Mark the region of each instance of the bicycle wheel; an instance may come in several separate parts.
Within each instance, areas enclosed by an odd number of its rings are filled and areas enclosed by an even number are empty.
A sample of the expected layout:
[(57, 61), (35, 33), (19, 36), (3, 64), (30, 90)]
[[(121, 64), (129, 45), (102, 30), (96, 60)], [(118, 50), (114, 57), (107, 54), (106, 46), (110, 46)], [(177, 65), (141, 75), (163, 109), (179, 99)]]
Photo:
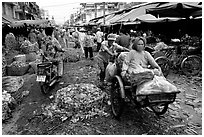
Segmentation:
[(191, 55), (193, 56), (189, 56), (184, 59), (181, 64), (181, 69), (184, 74), (188, 76), (194, 76), (198, 74), (202, 69), (202, 62), (201, 58), (195, 55)]
[(49, 92), (50, 88), (46, 83), (40, 83), (41, 92), (44, 94), (47, 94)]
[(165, 57), (159, 57), (154, 60), (158, 63), (157, 64), (161, 67), (162, 72), (165, 78), (166, 77), (167, 77), (170, 71), (170, 67), (169, 60)]
[(168, 104), (163, 104), (159, 105), (151, 106), (151, 108), (156, 115), (161, 115), (165, 114), (168, 108)]
[(121, 87), (119, 83), (120, 83), (120, 79), (114, 78), (113, 82), (112, 80), (111, 91), (111, 106), (112, 112), (114, 117), (119, 120), (124, 108), (124, 101), (122, 97), (121, 98), (121, 93), (120, 91), (122, 87)]

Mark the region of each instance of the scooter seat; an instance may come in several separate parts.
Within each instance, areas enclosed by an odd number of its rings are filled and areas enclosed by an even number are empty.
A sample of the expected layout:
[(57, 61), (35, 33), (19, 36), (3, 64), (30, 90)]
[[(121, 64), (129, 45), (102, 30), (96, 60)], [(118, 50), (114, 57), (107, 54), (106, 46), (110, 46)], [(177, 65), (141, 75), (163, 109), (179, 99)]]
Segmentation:
[(39, 67), (48, 67), (52, 65), (52, 62), (43, 62), (43, 63), (36, 65)]

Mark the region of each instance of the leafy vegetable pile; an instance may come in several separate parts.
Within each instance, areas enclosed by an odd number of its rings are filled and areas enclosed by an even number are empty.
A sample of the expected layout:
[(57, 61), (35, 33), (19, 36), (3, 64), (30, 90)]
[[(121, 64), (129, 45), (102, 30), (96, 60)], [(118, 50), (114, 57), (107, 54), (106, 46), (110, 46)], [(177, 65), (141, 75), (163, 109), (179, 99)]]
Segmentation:
[(3, 89), (9, 92), (9, 93), (13, 93), (17, 91), (18, 91), (18, 89), (22, 87), (24, 83), (24, 79), (21, 77), (12, 76), (8, 76), (6, 77), (2, 77), (2, 89)]
[(73, 84), (59, 90), (57, 92), (55, 96), (55, 102), (47, 106), (43, 106), (44, 113), (42, 114), (52, 117), (60, 117), (62, 121), (67, 120), (65, 119), (71, 118), (71, 122), (76, 122), (80, 120), (87, 119), (91, 118), (95, 116), (106, 116), (109, 114), (105, 112), (105, 104), (107, 97), (107, 93), (104, 92), (94, 85), (92, 84)]
[(11, 116), (11, 111), (12, 113), (11, 109), (12, 111), (12, 106), (15, 105), (15, 99), (10, 95), (12, 94), (10, 94), (5, 90), (3, 90), (2, 97), (2, 120), (4, 121), (10, 118)]

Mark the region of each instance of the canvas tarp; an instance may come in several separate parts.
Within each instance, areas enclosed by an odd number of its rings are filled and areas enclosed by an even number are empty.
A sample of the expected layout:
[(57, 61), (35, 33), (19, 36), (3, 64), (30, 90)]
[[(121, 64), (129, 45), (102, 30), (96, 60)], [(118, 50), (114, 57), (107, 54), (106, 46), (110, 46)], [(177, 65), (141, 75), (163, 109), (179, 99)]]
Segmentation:
[(146, 9), (146, 12), (149, 14), (151, 14), (157, 17), (178, 17), (189, 18), (191, 16), (198, 17), (196, 16), (201, 16), (202, 14), (202, 6), (197, 4), (200, 4), (197, 2), (187, 2), (179, 3), (173, 2), (169, 2), (169, 3), (161, 5), (161, 6), (153, 8)]

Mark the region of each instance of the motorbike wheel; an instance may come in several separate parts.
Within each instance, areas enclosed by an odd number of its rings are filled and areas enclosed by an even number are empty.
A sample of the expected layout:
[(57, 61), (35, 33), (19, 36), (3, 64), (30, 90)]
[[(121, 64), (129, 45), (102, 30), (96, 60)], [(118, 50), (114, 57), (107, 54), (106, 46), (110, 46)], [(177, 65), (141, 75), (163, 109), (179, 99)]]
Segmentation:
[(170, 71), (170, 67), (169, 60), (167, 58), (163, 57), (159, 57), (154, 60), (158, 63), (157, 64), (161, 67), (162, 72), (165, 78), (166, 77), (167, 77)]
[(156, 115), (161, 115), (165, 114), (168, 108), (168, 104), (163, 104), (159, 105), (151, 106), (151, 108)]
[(124, 100), (121, 98), (120, 91), (121, 89), (118, 79), (114, 79), (111, 86), (111, 106), (112, 112), (114, 117), (119, 120), (121, 115), (122, 115), (122, 114), (124, 107), (124, 102), (125, 104)]
[(188, 76), (194, 76), (198, 74), (202, 69), (202, 62), (200, 57), (196, 56), (190, 56), (186, 58), (182, 61), (181, 65), (181, 69), (184, 74)]
[(49, 91), (50, 90), (48, 85), (44, 83), (43, 83), (41, 84), (40, 85), (41, 91), (43, 94), (47, 94)]

